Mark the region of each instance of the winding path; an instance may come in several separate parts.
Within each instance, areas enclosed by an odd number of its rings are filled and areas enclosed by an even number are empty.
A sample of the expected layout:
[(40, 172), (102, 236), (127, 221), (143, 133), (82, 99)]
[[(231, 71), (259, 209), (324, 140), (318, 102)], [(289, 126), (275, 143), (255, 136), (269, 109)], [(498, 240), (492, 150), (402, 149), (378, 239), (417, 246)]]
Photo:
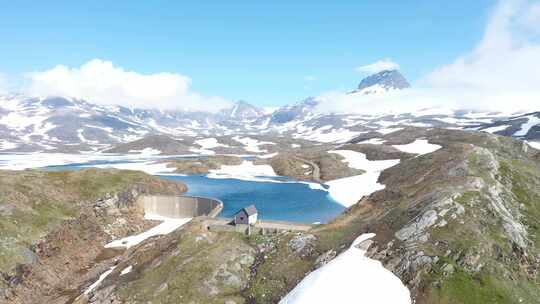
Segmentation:
[(318, 165), (314, 162), (303, 158), (297, 157), (299, 156), (295, 156), (293, 157), (297, 160), (305, 163), (312, 167), (312, 177), (313, 181), (320, 183), (321, 182), (320, 177), (320, 169)]

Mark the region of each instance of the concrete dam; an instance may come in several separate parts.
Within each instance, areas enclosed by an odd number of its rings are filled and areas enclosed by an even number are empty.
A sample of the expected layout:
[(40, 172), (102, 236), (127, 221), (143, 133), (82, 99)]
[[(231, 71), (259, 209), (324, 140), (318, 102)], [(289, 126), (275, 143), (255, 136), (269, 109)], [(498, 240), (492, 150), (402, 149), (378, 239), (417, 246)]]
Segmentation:
[(213, 218), (220, 214), (223, 208), (223, 203), (219, 200), (211, 198), (188, 196), (176, 196), (154, 195), (143, 195), (137, 199), (138, 206), (142, 207), (145, 213), (149, 213), (171, 218), (191, 218), (199, 216), (207, 216)]

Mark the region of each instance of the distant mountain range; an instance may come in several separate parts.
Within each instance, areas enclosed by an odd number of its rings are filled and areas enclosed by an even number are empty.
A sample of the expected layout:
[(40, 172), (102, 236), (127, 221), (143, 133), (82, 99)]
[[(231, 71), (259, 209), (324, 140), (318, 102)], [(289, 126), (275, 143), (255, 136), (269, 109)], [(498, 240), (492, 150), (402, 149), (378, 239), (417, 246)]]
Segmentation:
[[(515, 115), (506, 115), (499, 113), (485, 113), (465, 111), (438, 111), (434, 109), (405, 113), (377, 116), (346, 113), (319, 113), (316, 109), (319, 103), (318, 98), (310, 97), (296, 104), (282, 107), (270, 112), (243, 101), (238, 102), (230, 108), (214, 113), (195, 111), (163, 111), (155, 109), (144, 109), (99, 105), (81, 99), (62, 97), (50, 97), (38, 98), (21, 95), (0, 95), (0, 152), (32, 152), (36, 151), (67, 152), (103, 151), (120, 144), (131, 142), (150, 135), (166, 135), (174, 138), (246, 135), (264, 135), (283, 136), (314, 141), (341, 143), (357, 138), (368, 139), (403, 126), (413, 126), (472, 129), (534, 141), (540, 141), (540, 111)], [(388, 91), (406, 89), (411, 85), (397, 70), (379, 72), (362, 80), (359, 85), (351, 94), (383, 94)]]

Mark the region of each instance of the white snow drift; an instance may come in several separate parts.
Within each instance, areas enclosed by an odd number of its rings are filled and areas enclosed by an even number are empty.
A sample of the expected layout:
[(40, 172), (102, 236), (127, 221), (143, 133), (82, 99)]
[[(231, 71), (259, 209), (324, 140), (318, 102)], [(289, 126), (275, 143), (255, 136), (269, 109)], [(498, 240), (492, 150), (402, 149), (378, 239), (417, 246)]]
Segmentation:
[(527, 120), (528, 119), (526, 123), (522, 124), (520, 130), (515, 133), (514, 136), (525, 136), (533, 126), (538, 125), (540, 124), (540, 118), (537, 117), (533, 115), (526, 116)]
[(339, 255), (327, 264), (309, 274), (287, 295), (278, 303), (283, 304), (321, 304), (338, 303), (342, 304), (375, 303), (410, 304), (410, 292), (400, 279), (387, 269), (378, 261), (365, 257), (365, 251), (355, 246), (375, 236), (371, 233), (362, 235), (355, 240), (349, 249)]
[(202, 147), (200, 148), (190, 148), (190, 151), (197, 153), (209, 155), (214, 155), (215, 151), (210, 150), (212, 149), (220, 147), (230, 147), (227, 145), (219, 143), (217, 139), (215, 138), (205, 138), (203, 139), (199, 139), (194, 141), (194, 143)]
[(245, 149), (247, 151), (257, 153), (264, 153), (268, 152), (268, 151), (260, 149), (260, 147), (258, 146), (265, 145), (275, 145), (275, 143), (271, 142), (260, 141), (249, 137), (244, 137), (236, 136), (232, 138), (232, 139), (246, 146)]
[(416, 139), (415, 141), (409, 144), (401, 145), (394, 145), (392, 146), (404, 152), (409, 153), (421, 155), (431, 153), (441, 148), (441, 145), (431, 144), (425, 139)]
[(257, 180), (257, 177), (265, 176), (269, 176), (273, 177), (277, 176), (273, 169), (270, 165), (256, 165), (251, 161), (244, 161), (239, 165), (222, 165), (220, 169), (212, 170), (210, 172), (207, 176), (211, 178), (232, 178), (244, 180)]
[(121, 239), (115, 240), (105, 245), (105, 248), (122, 247), (129, 248), (136, 245), (153, 236), (169, 234), (170, 233), (182, 226), (191, 220), (193, 218), (170, 218), (152, 214), (145, 214), (145, 219), (150, 220), (158, 220), (163, 222), (160, 224), (144, 232), (139, 234), (126, 237)]
[(399, 163), (399, 159), (393, 160), (387, 160), (373, 161), (367, 160), (365, 154), (359, 152), (348, 150), (336, 150), (328, 152), (339, 154), (345, 158), (344, 162), (347, 162), (351, 168), (360, 169), (367, 171), (363, 174), (349, 177), (333, 180), (326, 183), (329, 187), (328, 191), (330, 196), (339, 203), (347, 207), (349, 207), (355, 204), (364, 196), (385, 188), (386, 186), (377, 182), (380, 172)]

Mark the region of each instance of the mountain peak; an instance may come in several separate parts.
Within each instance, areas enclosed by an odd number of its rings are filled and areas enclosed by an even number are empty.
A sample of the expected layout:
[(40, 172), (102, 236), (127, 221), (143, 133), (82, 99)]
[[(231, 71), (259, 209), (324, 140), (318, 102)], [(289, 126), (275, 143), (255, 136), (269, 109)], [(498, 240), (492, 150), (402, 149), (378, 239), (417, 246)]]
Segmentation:
[(245, 120), (243, 119), (253, 119), (258, 117), (264, 114), (263, 110), (243, 100), (238, 100), (240, 101), (235, 102), (231, 108), (223, 110), (223, 115), (232, 118)]
[(363, 79), (360, 83), (356, 91), (361, 91), (374, 86), (378, 86), (383, 88), (387, 90), (396, 89), (402, 89), (409, 88), (410, 85), (403, 75), (397, 70), (385, 70), (369, 76)]

